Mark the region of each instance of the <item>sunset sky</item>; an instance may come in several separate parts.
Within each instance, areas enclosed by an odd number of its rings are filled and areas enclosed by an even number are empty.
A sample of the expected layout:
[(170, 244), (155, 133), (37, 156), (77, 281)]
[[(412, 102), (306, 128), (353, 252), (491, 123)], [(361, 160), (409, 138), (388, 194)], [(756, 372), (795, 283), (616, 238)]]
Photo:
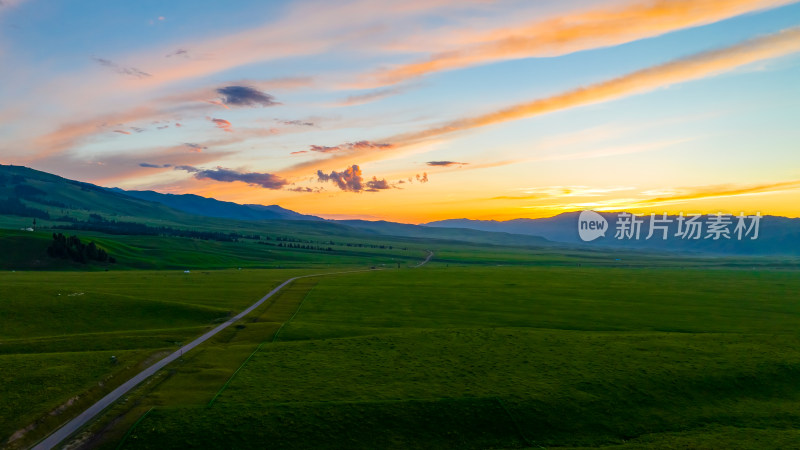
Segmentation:
[(174, 193), (190, 193), (241, 203), (277, 204), (299, 212), (331, 218), (366, 218), (418, 223), (449, 218), (501, 219), (544, 217), (575, 210), (687, 213), (738, 212), (800, 216), (800, 2), (781, 0), (576, 0), (236, 1), (88, 1), (0, 0), (0, 163), (22, 165), (103, 186)]

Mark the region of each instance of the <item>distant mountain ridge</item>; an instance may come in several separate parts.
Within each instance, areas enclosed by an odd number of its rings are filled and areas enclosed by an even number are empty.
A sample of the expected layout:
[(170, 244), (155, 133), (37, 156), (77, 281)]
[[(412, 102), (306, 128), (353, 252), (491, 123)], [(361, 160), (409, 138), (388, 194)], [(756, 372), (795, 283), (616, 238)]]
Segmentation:
[(418, 225), (385, 221), (349, 220), (338, 220), (334, 222), (368, 232), (386, 235), (416, 238), (429, 238), (464, 241), (469, 242), (485, 242), (502, 245), (524, 245), (550, 246), (554, 244), (541, 236), (515, 234), (506, 232), (481, 231), (464, 228), (437, 228)]
[(118, 188), (110, 188), (111, 191), (139, 199), (159, 203), (177, 210), (192, 214), (211, 217), (240, 220), (313, 220), (320, 221), (325, 220), (317, 216), (301, 214), (275, 205), (240, 204), (208, 198), (192, 194), (167, 194), (150, 191), (125, 190)]
[[(705, 238), (708, 229), (709, 215), (704, 215), (699, 220), (702, 224), (703, 234), (700, 239), (682, 239), (676, 236), (678, 224), (676, 220), (677, 216), (666, 216), (671, 222), (668, 226), (668, 239), (661, 239), (661, 231), (657, 231), (653, 238), (648, 239), (650, 216), (644, 216), (639, 239), (615, 239), (619, 212), (598, 213), (608, 222), (608, 230), (605, 236), (590, 242), (585, 242), (580, 239), (578, 231), (578, 219), (581, 212), (566, 212), (553, 217), (538, 219), (516, 219), (505, 221), (461, 219), (454, 219), (431, 222), (421, 225), (429, 227), (461, 228), (481, 231), (502, 232), (543, 237), (551, 241), (560, 243), (609, 248), (623, 248), (725, 254), (758, 255), (800, 255), (800, 218), (789, 218), (778, 216), (762, 216), (759, 223), (759, 236), (755, 241), (748, 236), (739, 241), (734, 235), (731, 239), (722, 238), (717, 240)], [(736, 218), (734, 217), (729, 231), (734, 229)]]
[(464, 228), (482, 231), (502, 232), (540, 236), (552, 241), (570, 243), (580, 242), (577, 231), (577, 222), (578, 212), (567, 212), (548, 218), (534, 219), (520, 218), (506, 221), (488, 220), (476, 220), (463, 218), (459, 219), (450, 219), (421, 224), (430, 227)]
[[(507, 245), (539, 246), (590, 247), (597, 249), (626, 249), (731, 255), (783, 255), (800, 256), (800, 219), (765, 215), (760, 222), (760, 234), (758, 240), (712, 239), (686, 240), (674, 237), (677, 225), (671, 224), (668, 240), (656, 239), (614, 240), (617, 213), (598, 213), (609, 222), (606, 237), (584, 243), (578, 235), (578, 218), (581, 212), (571, 212), (544, 219), (517, 219), (506, 221), (454, 219), (416, 225), (383, 221), (341, 220), (325, 220), (317, 216), (300, 214), (276, 205), (243, 205), (190, 194), (163, 194), (151, 191), (126, 191), (121, 189), (101, 187), (24, 167), (0, 164), (0, 217), (6, 226), (23, 227), (32, 218), (63, 225), (90, 220), (105, 220), (145, 223), (151, 226), (192, 227), (219, 230), (237, 226), (236, 221), (276, 221), (259, 225), (265, 227), (279, 226), (281, 221), (297, 221), (290, 226), (314, 230), (318, 233), (358, 235), (380, 235)], [(643, 237), (648, 231), (648, 217), (642, 225)], [(708, 216), (703, 216), (704, 228)]]
[(540, 237), (502, 233), (490, 233), (471, 230), (434, 228), (381, 221), (334, 221), (297, 213), (276, 205), (244, 205), (188, 194), (183, 195), (163, 194), (151, 191), (127, 191), (116, 188), (108, 188), (73, 180), (22, 166), (0, 165), (0, 225), (15, 228), (32, 225), (32, 219), (37, 217), (39, 226), (49, 227), (54, 225), (66, 227), (91, 222), (111, 221), (124, 224), (137, 223), (149, 226), (226, 232), (243, 227), (250, 229), (254, 227), (265, 234), (274, 229), (283, 234), (292, 234), (285, 230), (297, 230), (327, 236), (355, 236), (369, 239), (380, 235), (468, 242), (482, 244), (542, 246), (552, 244)]

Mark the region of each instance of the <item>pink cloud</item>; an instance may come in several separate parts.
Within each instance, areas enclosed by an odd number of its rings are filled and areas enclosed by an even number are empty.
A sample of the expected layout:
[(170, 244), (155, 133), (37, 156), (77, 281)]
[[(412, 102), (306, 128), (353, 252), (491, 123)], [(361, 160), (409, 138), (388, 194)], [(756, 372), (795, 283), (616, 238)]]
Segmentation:
[(232, 125), (230, 122), (224, 119), (214, 118), (210, 120), (220, 129), (227, 132), (233, 132)]

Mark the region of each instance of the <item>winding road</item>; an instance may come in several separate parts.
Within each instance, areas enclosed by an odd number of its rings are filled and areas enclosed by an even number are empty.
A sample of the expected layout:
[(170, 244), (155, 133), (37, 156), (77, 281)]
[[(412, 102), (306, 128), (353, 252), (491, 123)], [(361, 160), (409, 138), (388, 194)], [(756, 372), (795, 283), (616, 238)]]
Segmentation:
[(434, 255), (434, 252), (429, 250), (427, 250), (428, 252), (428, 254), (426, 258), (422, 262), (412, 267), (415, 268), (420, 267), (426, 264), (431, 260)]
[[(179, 358), (185, 353), (193, 349), (248, 314), (293, 281), (304, 278), (372, 271), (382, 269), (367, 269), (351, 271), (314, 274), (294, 277), (287, 280), (272, 290), (259, 300), (249, 307), (235, 316), (199, 337), (171, 354), (145, 369), (118, 387), (74, 418), (36, 444), (32, 449), (36, 450), (48, 450), (53, 448), (76, 432), (84, 426), (128, 392), (167, 365)], [(416, 268), (424, 265), (430, 261), (433, 256), (433, 252), (429, 251), (425, 260), (413, 267)]]

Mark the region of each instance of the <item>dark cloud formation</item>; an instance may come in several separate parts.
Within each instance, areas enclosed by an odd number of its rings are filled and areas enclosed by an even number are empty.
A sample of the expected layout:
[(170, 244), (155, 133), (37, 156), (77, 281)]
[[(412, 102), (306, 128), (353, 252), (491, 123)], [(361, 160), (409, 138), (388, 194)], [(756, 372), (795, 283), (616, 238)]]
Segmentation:
[(318, 181), (323, 182), (332, 181), (336, 183), (340, 189), (344, 191), (359, 192), (363, 191), (363, 180), (361, 171), (359, 165), (354, 165), (341, 172), (332, 171), (329, 175), (320, 170), (317, 171)]
[(416, 178), (418, 182), (422, 183), (426, 183), (429, 181), (427, 173), (424, 172), (422, 175), (418, 174), (416, 174)]
[(350, 142), (335, 146), (329, 146), (311, 145), (309, 149), (310, 151), (322, 153), (330, 153), (345, 150), (356, 150), (379, 149), (386, 149), (391, 148), (395, 145), (388, 143), (380, 143), (363, 140), (362, 141)]
[(186, 171), (193, 174), (196, 179), (209, 179), (224, 182), (231, 182), (240, 181), (252, 185), (274, 190), (280, 189), (287, 185), (288, 181), (281, 177), (270, 173), (248, 172), (241, 172), (231, 169), (220, 167), (213, 169), (201, 169), (191, 166), (175, 166), (174, 169)]
[(322, 189), (320, 188), (300, 187), (290, 187), (292, 188), (287, 188), (287, 190), (296, 192), (313, 193), (317, 193), (322, 191)]
[(320, 170), (317, 171), (317, 176), (319, 182), (334, 181), (341, 190), (351, 192), (360, 192), (364, 191), (371, 192), (375, 192), (385, 189), (389, 189), (392, 187), (385, 179), (379, 180), (375, 177), (365, 182), (362, 176), (362, 171), (358, 165), (354, 165), (340, 172), (332, 171), (329, 175)]
[(310, 147), (310, 151), (322, 153), (328, 153), (335, 152), (341, 150), (341, 147), (337, 146), (332, 147), (315, 145), (311, 145)]
[(300, 150), (302, 151), (298, 151), (290, 152), (291, 155), (301, 154), (308, 153), (308, 151), (306, 150)]
[(116, 129), (118, 130), (113, 130), (113, 132), (128, 135), (132, 134), (131, 133), (127, 131)]
[(378, 181), (377, 177), (373, 176), (371, 180), (367, 181), (365, 184), (367, 188), (367, 191), (371, 191), (374, 192), (378, 190), (390, 189), (391, 187), (385, 178)]
[(142, 78), (151, 77), (152, 75), (138, 69), (134, 67), (120, 65), (112, 61), (103, 58), (93, 57), (92, 56), (92, 60), (105, 67), (111, 68), (115, 71), (120, 74), (131, 76), (138, 78)]
[(278, 105), (273, 96), (248, 86), (229, 86), (217, 89), (217, 92), (222, 95), (222, 102), (227, 105), (238, 106), (256, 106), (260, 105), (263, 107)]
[(166, 55), (164, 57), (169, 58), (177, 56), (181, 56), (185, 58), (189, 57), (188, 52), (189, 54), (188, 50), (181, 48), (179, 48), (173, 52)]
[(176, 170), (181, 170), (193, 173), (199, 172), (200, 170), (192, 166), (186, 165), (178, 165), (173, 167)]
[(196, 152), (201, 152), (204, 150), (208, 149), (208, 147), (195, 143), (183, 143), (184, 146), (188, 147), (191, 151)]
[(168, 168), (173, 166), (170, 164), (160, 164), (162, 165), (156, 164), (144, 163), (140, 163), (139, 165), (140, 167), (149, 168)]
[(388, 143), (378, 143), (370, 141), (362, 141), (364, 140), (345, 144), (346, 147), (353, 149), (384, 149), (391, 148), (395, 145)]
[(468, 163), (463, 162), (449, 161), (430, 161), (426, 163), (429, 166), (442, 166), (463, 165), (467, 165)]
[(299, 120), (282, 120), (281, 123), (288, 126), (301, 126), (312, 127), (316, 125), (312, 122), (308, 122)]
[(130, 129), (137, 133), (141, 133), (145, 131), (143, 128), (137, 127), (130, 127)]

